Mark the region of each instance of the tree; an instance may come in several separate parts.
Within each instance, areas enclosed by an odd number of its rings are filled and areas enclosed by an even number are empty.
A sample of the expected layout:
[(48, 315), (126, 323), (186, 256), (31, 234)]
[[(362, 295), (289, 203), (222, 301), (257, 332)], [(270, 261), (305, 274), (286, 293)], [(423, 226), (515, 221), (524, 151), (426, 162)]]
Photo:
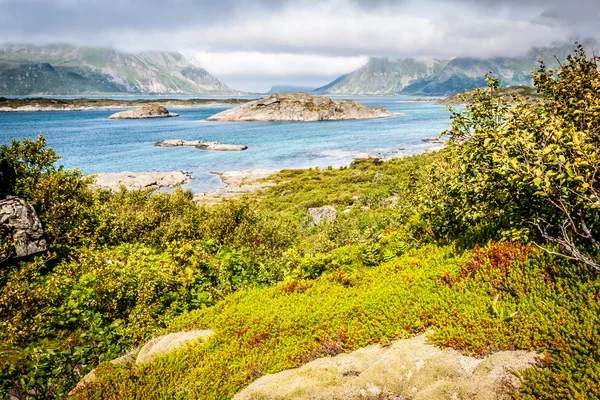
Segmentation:
[[(479, 90), (475, 96), (473, 104), (466, 107), (465, 111), (452, 110), (452, 125), (446, 133), (450, 136), (450, 155), (458, 162), (446, 189), (447, 198), (453, 205), (455, 216), (463, 225), (478, 224), (493, 226), (504, 239), (532, 239), (541, 247), (556, 254), (582, 262), (600, 271), (600, 245), (596, 239), (600, 223), (600, 184), (597, 179), (600, 166), (600, 74), (595, 56), (588, 58), (582, 46), (577, 44), (576, 50), (556, 72), (547, 68), (543, 62), (533, 76), (534, 85), (543, 98), (538, 102), (526, 102), (516, 94), (511, 104), (495, 95), (500, 83), (488, 75), (489, 90)], [(547, 249), (548, 242), (558, 245), (558, 250)]]

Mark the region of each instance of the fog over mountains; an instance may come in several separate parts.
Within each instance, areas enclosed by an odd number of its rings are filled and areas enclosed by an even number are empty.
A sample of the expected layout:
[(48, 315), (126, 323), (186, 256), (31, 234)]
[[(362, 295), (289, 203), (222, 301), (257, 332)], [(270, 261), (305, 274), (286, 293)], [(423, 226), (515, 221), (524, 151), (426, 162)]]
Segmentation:
[(230, 88), (199, 66), (195, 59), (176, 52), (151, 52), (127, 53), (112, 49), (104, 49), (63, 45), (34, 46), (30, 45), (0, 45), (0, 95), (70, 95), (110, 93), (161, 94), (239, 95), (244, 93)]

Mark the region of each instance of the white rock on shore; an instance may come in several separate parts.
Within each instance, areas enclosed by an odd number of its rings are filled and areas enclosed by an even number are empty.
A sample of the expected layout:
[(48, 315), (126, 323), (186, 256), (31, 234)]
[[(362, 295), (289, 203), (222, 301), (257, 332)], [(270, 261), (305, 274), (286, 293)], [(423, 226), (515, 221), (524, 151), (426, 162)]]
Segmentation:
[(180, 115), (178, 114), (169, 112), (164, 106), (151, 105), (139, 108), (135, 110), (124, 111), (116, 113), (108, 117), (108, 119), (142, 119), (163, 118), (176, 117)]
[(199, 140), (188, 141), (181, 139), (169, 139), (160, 141), (155, 144), (156, 147), (183, 147), (181, 146), (194, 147), (202, 150), (217, 151), (242, 151), (247, 149), (248, 147), (244, 145), (225, 144), (218, 142), (206, 142)]
[(348, 120), (382, 118), (399, 115), (382, 108), (370, 108), (349, 100), (334, 100), (324, 97), (311, 95), (304, 93), (292, 93), (288, 94), (273, 94), (267, 97), (252, 101), (232, 109), (221, 112), (208, 118), (208, 121), (248, 122), (253, 121), (265, 122), (278, 121), (313, 121), (336, 120)]
[(95, 174), (96, 180), (94, 187), (107, 188), (114, 191), (118, 191), (122, 185), (128, 190), (135, 189), (156, 189), (168, 187), (174, 187), (185, 183), (193, 177), (184, 171), (173, 171), (171, 172), (131, 172), (103, 173)]
[(230, 197), (239, 196), (255, 191), (264, 189), (276, 184), (273, 182), (255, 182), (258, 180), (262, 180), (279, 171), (262, 169), (248, 170), (220, 172), (212, 172), (219, 177), (225, 186), (225, 188), (220, 189), (205, 193), (199, 193), (194, 196), (195, 202), (210, 203), (214, 203)]

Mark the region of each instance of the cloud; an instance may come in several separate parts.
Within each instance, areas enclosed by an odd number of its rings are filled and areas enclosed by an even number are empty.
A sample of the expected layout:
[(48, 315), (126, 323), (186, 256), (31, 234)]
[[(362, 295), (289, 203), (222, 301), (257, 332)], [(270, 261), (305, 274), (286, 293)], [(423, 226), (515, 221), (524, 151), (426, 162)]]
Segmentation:
[(211, 72), (237, 80), (244, 75), (258, 79), (263, 75), (259, 71), (266, 71), (276, 77), (304, 80), (321, 79), (355, 65), (366, 56), (412, 57), (416, 56), (446, 58), (461, 56), (521, 55), (533, 46), (544, 46), (581, 35), (599, 37), (600, 1), (594, 0), (428, 0), (224, 0), (0, 0), (0, 42), (62, 42), (101, 47), (108, 46), (130, 51), (163, 50), (194, 52)]

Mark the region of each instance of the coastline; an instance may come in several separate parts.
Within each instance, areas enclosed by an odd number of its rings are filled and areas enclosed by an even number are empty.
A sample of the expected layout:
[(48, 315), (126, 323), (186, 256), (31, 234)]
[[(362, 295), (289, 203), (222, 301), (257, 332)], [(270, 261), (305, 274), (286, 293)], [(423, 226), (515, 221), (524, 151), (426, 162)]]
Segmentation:
[(0, 112), (41, 112), (64, 111), (82, 111), (105, 110), (114, 110), (131, 109), (155, 105), (160, 105), (173, 108), (200, 108), (220, 106), (235, 106), (243, 104), (249, 101), (248, 99), (195, 99), (183, 100), (179, 99), (125, 100), (103, 99), (63, 99), (41, 98), (31, 98), (9, 99), (0, 97)]

